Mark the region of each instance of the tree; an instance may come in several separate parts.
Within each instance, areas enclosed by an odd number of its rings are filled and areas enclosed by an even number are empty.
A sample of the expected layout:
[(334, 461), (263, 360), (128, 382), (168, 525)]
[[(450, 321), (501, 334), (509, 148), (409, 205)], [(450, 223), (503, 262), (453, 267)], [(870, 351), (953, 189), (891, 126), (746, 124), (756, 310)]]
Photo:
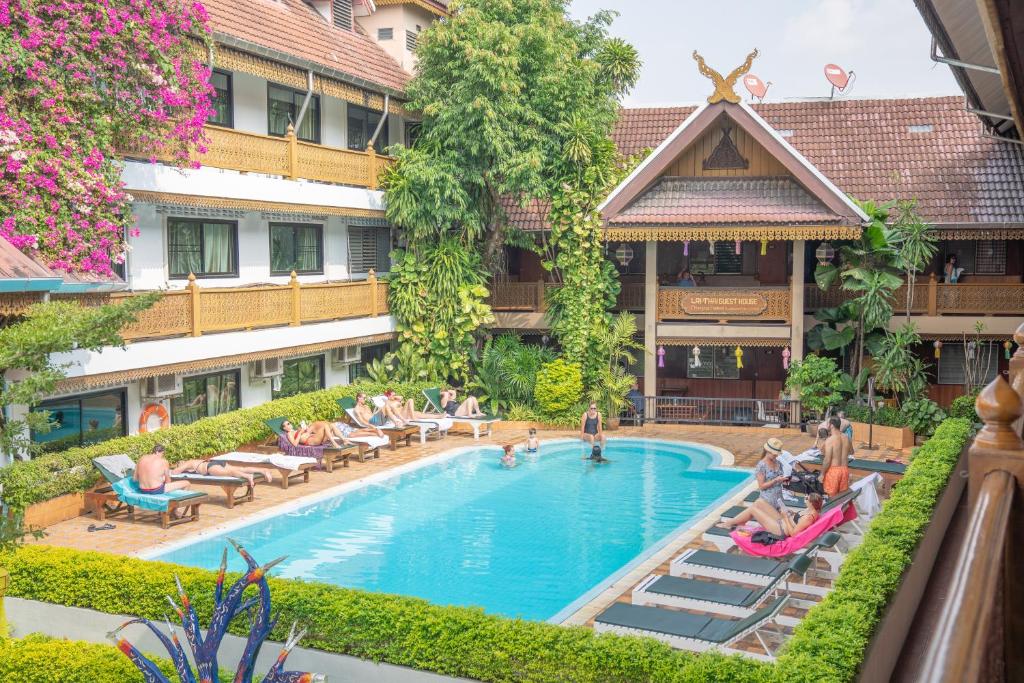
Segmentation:
[(29, 439), (29, 429), (44, 434), (52, 428), (51, 416), (44, 411), (28, 413), (23, 419), (8, 418), (8, 409), (14, 405), (33, 406), (54, 392), (57, 382), (65, 376), (66, 365), (56, 364), (52, 355), (77, 350), (98, 350), (104, 347), (124, 345), (119, 332), (125, 325), (134, 321), (136, 314), (152, 305), (159, 296), (158, 292), (126, 298), (122, 303), (88, 307), (72, 302), (50, 302), (37, 304), (29, 308), (23, 319), (0, 329), (0, 376), (21, 376), (13, 380), (8, 379), (0, 391), (0, 452), (14, 456), (35, 453), (40, 448)]
[(895, 248), (895, 265), (906, 273), (907, 286), (906, 305), (906, 319), (909, 321), (913, 304), (917, 272), (929, 263), (937, 251), (937, 237), (932, 225), (925, 223), (916, 211), (916, 200), (896, 202), (896, 218), (890, 226), (890, 240)]
[(830, 407), (836, 405), (842, 398), (840, 391), (842, 383), (840, 372), (833, 359), (821, 356), (811, 355), (800, 361), (793, 362), (789, 369), (785, 385), (787, 391), (797, 389), (802, 409), (822, 414)]
[(80, 0), (52, 3), (25, 0), (0, 4), (0, 236), (58, 270), (110, 275), (112, 261), (123, 259), (126, 232), (134, 223), (114, 151), (139, 150), (183, 165), (194, 151), (204, 152), (203, 125), (211, 112), (209, 68), (203, 64), (208, 36), (205, 10), (193, 0)]
[(877, 386), (882, 390), (896, 396), (897, 403), (901, 404), (921, 398), (927, 388), (926, 368), (924, 363), (914, 352), (914, 348), (920, 345), (921, 339), (914, 324), (909, 322), (893, 333), (886, 332), (878, 353), (874, 354), (875, 362), (875, 377)]

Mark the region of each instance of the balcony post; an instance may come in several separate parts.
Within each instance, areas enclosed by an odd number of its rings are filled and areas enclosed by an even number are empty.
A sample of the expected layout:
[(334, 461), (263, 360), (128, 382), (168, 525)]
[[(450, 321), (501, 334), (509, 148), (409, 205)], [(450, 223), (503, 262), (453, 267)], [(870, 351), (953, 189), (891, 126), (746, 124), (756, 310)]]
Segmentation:
[(201, 326), (200, 289), (197, 284), (195, 274), (190, 272), (188, 279), (188, 283), (187, 288), (190, 294), (190, 298), (191, 336), (197, 337), (201, 335)]
[[(1024, 401), (1024, 322), (1017, 329), (1014, 335), (1014, 339), (1018, 345), (1018, 347), (1013, 357), (1010, 359), (1008, 377), (1011, 386)], [(1014, 430), (1016, 434), (1021, 435), (1024, 427), (1024, 418), (1020, 418), (1014, 424)]]
[[(644, 395), (648, 397), (657, 397), (657, 339), (659, 290), (657, 275), (657, 263), (658, 241), (647, 241), (645, 245), (645, 285), (644, 308), (644, 342), (645, 346), (644, 363)], [(649, 401), (645, 413), (645, 420), (654, 420), (656, 416), (656, 401)]]
[(929, 277), (928, 287), (928, 291), (927, 314), (930, 316), (937, 316), (937, 278), (935, 273), (931, 273)]
[(376, 152), (374, 147), (371, 143), (367, 148), (368, 162), (368, 188), (371, 190), (377, 190), (378, 182), (376, 166)]
[(379, 309), (378, 300), (378, 294), (377, 279), (375, 271), (376, 270), (370, 269), (367, 281), (370, 288), (371, 312), (371, 317), (377, 317)]
[(805, 288), (804, 284), (805, 256), (805, 240), (793, 240), (792, 245), (792, 272), (790, 284), (790, 315), (791, 337), (790, 341), (791, 361), (799, 361), (803, 359), (804, 353), (804, 303)]
[(299, 326), (301, 323), (301, 286), (297, 278), (297, 273), (293, 270), (290, 275), (290, 280), (289, 285), (291, 289), (291, 326)]
[(536, 284), (536, 311), (541, 313), (546, 312), (545, 289), (545, 283), (542, 277)]
[(297, 138), (293, 124), (289, 124), (287, 130), (286, 138), (288, 143), (288, 167), (287, 174), (289, 178), (294, 179), (297, 177), (298, 168), (297, 153), (298, 155)]

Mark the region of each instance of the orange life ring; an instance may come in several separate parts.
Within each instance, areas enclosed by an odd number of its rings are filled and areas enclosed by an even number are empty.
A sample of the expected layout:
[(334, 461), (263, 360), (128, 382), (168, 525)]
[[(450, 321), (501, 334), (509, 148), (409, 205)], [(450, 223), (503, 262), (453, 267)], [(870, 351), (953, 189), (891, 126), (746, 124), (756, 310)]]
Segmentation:
[(148, 427), (149, 418), (154, 414), (158, 416), (160, 420), (160, 429), (170, 427), (169, 413), (163, 404), (159, 403), (151, 403), (144, 408), (140, 416), (139, 423), (139, 433), (149, 432)]

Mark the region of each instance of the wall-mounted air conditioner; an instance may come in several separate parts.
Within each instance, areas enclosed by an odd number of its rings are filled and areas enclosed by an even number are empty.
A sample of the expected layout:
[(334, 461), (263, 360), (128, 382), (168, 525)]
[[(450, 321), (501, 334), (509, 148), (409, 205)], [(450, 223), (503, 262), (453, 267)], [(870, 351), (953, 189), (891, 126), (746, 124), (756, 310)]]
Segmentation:
[(142, 392), (145, 397), (150, 398), (160, 398), (180, 395), (183, 391), (181, 377), (173, 374), (167, 374), (148, 378), (143, 382)]
[(361, 361), (361, 346), (350, 346), (348, 347), (340, 347), (333, 350), (332, 355), (332, 365), (335, 367), (345, 366), (357, 363)]
[(252, 364), (252, 376), (257, 379), (266, 379), (281, 376), (284, 372), (283, 360), (280, 358), (269, 358), (260, 360)]

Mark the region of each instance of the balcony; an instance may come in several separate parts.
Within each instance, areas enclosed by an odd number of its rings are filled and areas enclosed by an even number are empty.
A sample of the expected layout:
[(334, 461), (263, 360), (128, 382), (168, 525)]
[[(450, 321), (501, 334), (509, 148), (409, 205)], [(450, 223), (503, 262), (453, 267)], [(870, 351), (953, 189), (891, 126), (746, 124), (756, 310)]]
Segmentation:
[[(943, 284), (930, 280), (923, 283), (915, 284), (911, 309), (912, 314), (933, 316), (942, 315), (1005, 315), (1020, 316), (1024, 308), (1024, 283), (977, 283)], [(823, 291), (815, 285), (805, 285), (805, 310), (810, 311), (835, 307), (855, 297), (855, 293), (835, 288)], [(906, 309), (907, 285), (896, 290), (893, 301), (897, 313)]]
[(725, 287), (718, 288), (698, 287), (660, 287), (658, 297), (658, 321), (708, 321), (725, 322), (732, 321), (783, 322), (788, 323), (791, 319), (791, 293), (788, 287), (737, 288)]
[[(300, 284), (294, 276), (290, 284), (281, 286), (260, 286), (233, 288), (201, 288), (193, 278), (185, 289), (166, 291), (155, 305), (139, 314), (137, 321), (124, 329), (121, 334), (125, 341), (139, 341), (161, 338), (195, 336), (212, 333), (317, 323), (353, 318), (378, 316), (388, 314), (388, 284), (371, 275), (370, 279), (361, 282)], [(135, 295), (131, 293), (117, 293), (100, 297), (92, 295), (53, 298), (73, 298), (87, 305), (110, 303)]]
[[(338, 148), (300, 141), (293, 134), (283, 137), (275, 137), (208, 125), (205, 130), (209, 141), (207, 152), (198, 159), (202, 165), (210, 167), (331, 183), (377, 189), (379, 175), (391, 157), (380, 156), (371, 150), (367, 152)], [(145, 152), (125, 152), (126, 157), (148, 158)]]
[[(559, 284), (540, 281), (535, 282), (497, 281), (491, 283), (488, 303), (495, 312), (542, 312), (547, 309), (544, 300), (550, 290), (556, 288)], [(644, 284), (623, 283), (621, 287), (615, 310), (642, 312), (644, 307)]]

